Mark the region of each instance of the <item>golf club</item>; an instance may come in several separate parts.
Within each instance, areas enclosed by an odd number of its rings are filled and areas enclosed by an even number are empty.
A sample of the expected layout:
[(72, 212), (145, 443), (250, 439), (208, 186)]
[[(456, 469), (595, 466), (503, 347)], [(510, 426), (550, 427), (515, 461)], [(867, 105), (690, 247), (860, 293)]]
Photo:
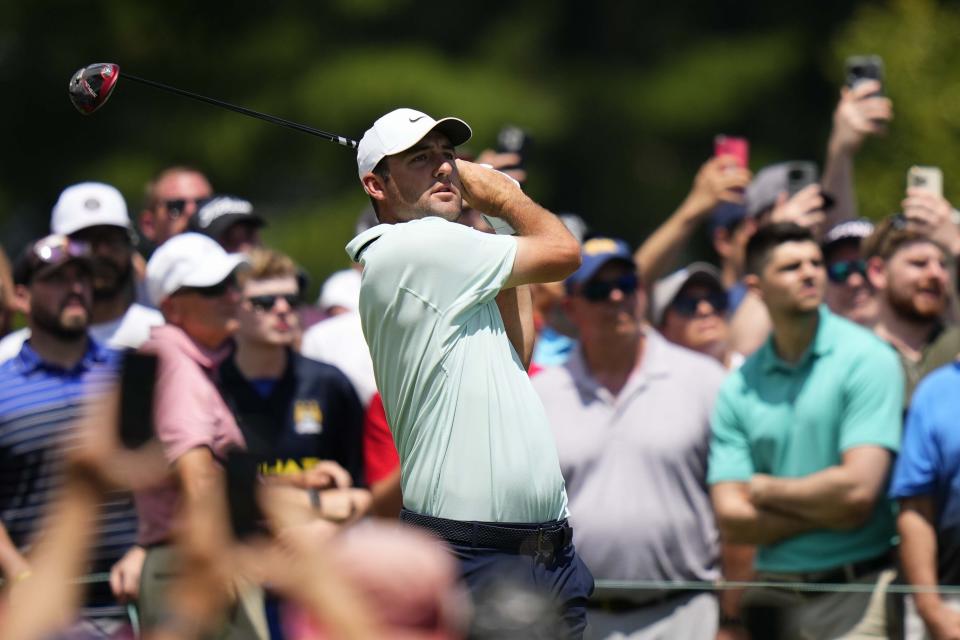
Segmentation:
[[(119, 65), (112, 63), (95, 63), (82, 68), (72, 75), (68, 87), (71, 103), (84, 115), (92, 114), (105, 104), (112, 93), (120, 77)], [(157, 82), (125, 73), (124, 78), (162, 90), (226, 109), (232, 111), (319, 137), (351, 149), (357, 149), (358, 141), (323, 131), (274, 116)]]

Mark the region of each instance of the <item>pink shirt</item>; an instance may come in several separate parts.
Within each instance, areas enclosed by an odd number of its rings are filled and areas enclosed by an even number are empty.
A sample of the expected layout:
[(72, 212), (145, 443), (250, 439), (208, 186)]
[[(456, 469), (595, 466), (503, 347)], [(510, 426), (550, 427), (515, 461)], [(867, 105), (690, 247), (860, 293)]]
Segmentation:
[[(157, 354), (159, 362), (157, 382), (154, 399), (154, 416), (156, 432), (171, 465), (186, 452), (201, 447), (209, 448), (216, 459), (222, 462), (231, 448), (245, 449), (245, 441), (234, 418), (214, 384), (217, 368), (229, 352), (229, 345), (214, 351), (196, 343), (181, 329), (170, 324), (152, 328), (150, 339), (141, 348), (141, 352)], [(162, 486), (135, 493), (135, 499), (139, 521), (138, 542), (144, 546), (164, 542), (170, 538), (181, 493), (173, 480)]]

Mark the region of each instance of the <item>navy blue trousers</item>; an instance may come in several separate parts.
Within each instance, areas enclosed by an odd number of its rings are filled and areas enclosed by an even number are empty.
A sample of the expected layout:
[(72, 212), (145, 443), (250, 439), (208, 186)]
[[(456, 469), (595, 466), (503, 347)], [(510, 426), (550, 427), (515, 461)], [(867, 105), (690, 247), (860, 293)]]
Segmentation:
[(551, 597), (558, 608), (568, 631), (567, 639), (578, 640), (582, 638), (586, 625), (586, 603), (594, 588), (594, 579), (590, 571), (578, 556), (572, 543), (547, 558), (531, 555), (507, 552), (495, 549), (448, 543), (460, 564), (463, 578), (472, 594), (478, 594), (499, 583), (509, 582), (532, 588)]

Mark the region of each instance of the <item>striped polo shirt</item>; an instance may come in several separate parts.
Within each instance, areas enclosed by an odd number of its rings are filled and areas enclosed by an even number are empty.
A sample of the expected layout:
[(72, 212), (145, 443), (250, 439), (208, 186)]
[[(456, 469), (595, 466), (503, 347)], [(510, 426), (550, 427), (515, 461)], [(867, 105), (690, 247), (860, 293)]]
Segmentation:
[[(0, 518), (15, 546), (23, 552), (28, 551), (40, 527), (43, 515), (62, 479), (61, 468), (64, 452), (74, 435), (73, 429), (86, 397), (116, 380), (121, 358), (121, 353), (102, 347), (90, 339), (88, 349), (78, 364), (69, 370), (43, 361), (27, 341), (16, 357), (0, 365)], [(136, 534), (136, 517), (129, 494), (119, 493), (108, 496), (101, 508), (97, 542), (91, 554), (92, 573), (105, 572), (134, 543)], [(113, 607), (108, 585), (98, 584), (89, 590), (87, 615), (111, 616), (124, 612), (120, 607)]]

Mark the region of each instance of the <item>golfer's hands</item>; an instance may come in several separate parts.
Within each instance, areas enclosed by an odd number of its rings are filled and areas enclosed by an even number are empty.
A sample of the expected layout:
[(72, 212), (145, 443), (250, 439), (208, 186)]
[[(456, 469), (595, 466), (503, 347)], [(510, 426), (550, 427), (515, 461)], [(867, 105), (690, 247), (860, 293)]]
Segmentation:
[(457, 158), (456, 164), (461, 183), (462, 195), (468, 206), (486, 214), (500, 217), (511, 201), (526, 198), (518, 184), (510, 177), (494, 169)]
[(527, 174), (525, 170), (516, 166), (523, 160), (519, 154), (511, 152), (499, 152), (490, 149), (486, 149), (479, 154), (476, 159), (476, 164), (487, 164), (511, 177), (521, 183), (526, 181)]
[(882, 88), (881, 82), (874, 80), (860, 82), (854, 89), (845, 87), (841, 89), (841, 98), (835, 111), (830, 144), (831, 148), (844, 153), (853, 153), (857, 151), (867, 136), (885, 134), (888, 123), (893, 119), (893, 105), (889, 98), (882, 96), (870, 96)]
[(122, 603), (135, 600), (139, 597), (139, 585), (146, 554), (145, 548), (138, 546), (132, 546), (124, 555), (110, 570), (110, 584), (113, 595)]

